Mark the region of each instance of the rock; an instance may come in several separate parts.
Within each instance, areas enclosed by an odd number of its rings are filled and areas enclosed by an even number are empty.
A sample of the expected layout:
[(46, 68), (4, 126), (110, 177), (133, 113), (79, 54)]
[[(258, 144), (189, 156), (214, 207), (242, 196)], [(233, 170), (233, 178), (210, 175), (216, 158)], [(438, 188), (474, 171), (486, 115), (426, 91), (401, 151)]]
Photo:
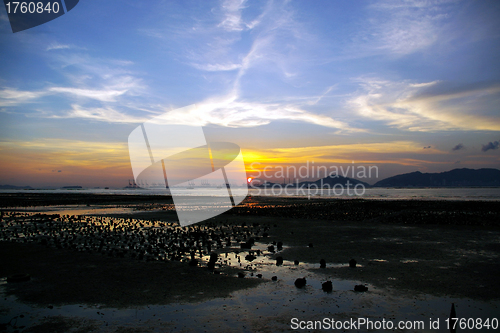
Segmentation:
[(218, 258), (218, 254), (216, 253), (211, 253), (210, 256), (209, 262), (207, 263), (207, 267), (211, 270), (213, 270), (215, 267), (216, 262)]
[(276, 266), (280, 266), (283, 265), (283, 257), (280, 256), (276, 258)]
[(283, 249), (283, 243), (282, 242), (278, 242), (277, 245), (277, 250), (280, 251)]
[(256, 275), (258, 278), (262, 278), (262, 274), (258, 274)]
[(333, 286), (331, 281), (327, 281), (323, 283), (322, 284), (322, 290), (326, 292), (331, 292), (333, 290)]
[(306, 284), (306, 279), (304, 278), (297, 278), (294, 283), (297, 288), (303, 288)]
[(355, 285), (354, 290), (355, 291), (359, 292), (363, 292), (368, 291), (368, 287), (367, 287), (364, 285)]
[(294, 265), (299, 265), (299, 260), (294, 260)]
[(352, 268), (356, 268), (357, 261), (355, 259), (351, 259), (349, 262), (349, 267)]
[(271, 280), (273, 281), (277, 281), (277, 276), (272, 276)]
[(244, 278), (245, 277), (245, 273), (241, 272), (238, 273), (238, 278)]
[(210, 256), (210, 260), (208, 261), (213, 262), (215, 263), (216, 262), (218, 258), (218, 254), (216, 253), (211, 253)]
[(250, 262), (256, 259), (257, 257), (254, 255), (250, 254), (245, 256), (245, 260), (250, 261)]
[(326, 261), (323, 259), (321, 259), (320, 262), (320, 268), (326, 268)]
[(313, 248), (313, 243), (309, 243), (308, 246), (309, 248)]
[(272, 253), (276, 252), (275, 251), (275, 249), (273, 245), (269, 245), (271, 246), (268, 246), (268, 251)]
[(251, 249), (252, 245), (251, 243), (245, 242), (244, 243), (240, 243), (240, 248), (243, 249)]

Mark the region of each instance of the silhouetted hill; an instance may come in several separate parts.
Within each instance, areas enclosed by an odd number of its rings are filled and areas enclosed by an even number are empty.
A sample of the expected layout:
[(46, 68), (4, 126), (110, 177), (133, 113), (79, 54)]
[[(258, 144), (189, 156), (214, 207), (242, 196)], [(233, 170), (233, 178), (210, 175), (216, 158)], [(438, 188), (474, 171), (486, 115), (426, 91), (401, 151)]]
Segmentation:
[(418, 171), (410, 173), (398, 175), (381, 180), (374, 185), (376, 187), (430, 187), (437, 186), (441, 187), (446, 186), (500, 186), (500, 170), (496, 169), (472, 169), (462, 168), (440, 173), (422, 173)]
[(365, 187), (372, 187), (369, 184), (355, 179), (341, 176), (337, 175), (337, 176), (332, 175), (312, 182), (305, 182), (303, 183), (314, 184), (320, 188), (324, 187), (328, 187), (333, 188), (336, 184), (340, 184), (341, 185), (345, 188), (347, 188), (347, 182), (349, 182), (349, 184), (350, 188), (354, 188), (357, 184), (361, 184)]
[(0, 189), (32, 189), (32, 187), (30, 186), (22, 186), (6, 185), (0, 185)]

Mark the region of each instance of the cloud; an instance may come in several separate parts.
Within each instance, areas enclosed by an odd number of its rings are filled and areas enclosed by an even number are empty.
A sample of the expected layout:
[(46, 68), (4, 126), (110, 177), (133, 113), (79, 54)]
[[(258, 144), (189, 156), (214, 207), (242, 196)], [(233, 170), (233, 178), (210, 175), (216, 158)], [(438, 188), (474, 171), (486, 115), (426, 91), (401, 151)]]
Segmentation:
[(465, 149), (465, 146), (461, 143), (460, 143), (451, 149), (453, 150), (451, 151), (456, 151)]
[(436, 81), (420, 83), (405, 81), (397, 82), (374, 78), (363, 77), (356, 80), (360, 87), (360, 91), (348, 100), (347, 104), (363, 117), (373, 120), (385, 122), (388, 126), (411, 131), (475, 130), (496, 131), (500, 130), (500, 120), (496, 114), (498, 97), (500, 99), (500, 83), (481, 83), (465, 86), (454, 86), (447, 82)]
[(435, 44), (443, 33), (443, 25), (445, 21), (450, 15), (449, 5), (439, 1), (413, 1), (381, 0), (373, 3), (367, 7), (368, 15), (365, 26), (365, 30), (356, 37), (356, 47), (364, 48), (364, 53), (368, 52), (372, 54), (387, 53), (397, 56), (407, 55), (429, 47)]
[(223, 64), (194, 64), (193, 62), (192, 66), (198, 69), (206, 71), (230, 71), (238, 69), (242, 67), (241, 64), (235, 64), (231, 63)]
[[(126, 141), (115, 142), (111, 141), (88, 141), (65, 139), (43, 138), (38, 138), (31, 141), (14, 140), (4, 141), (0, 141), (0, 156), (5, 160), (4, 167), (11, 165), (13, 169), (26, 170), (28, 175), (29, 170), (42, 168), (46, 170), (55, 172), (59, 170), (64, 173), (71, 168), (81, 166), (91, 169), (99, 169), (108, 168), (113, 171), (115, 166), (120, 165), (130, 168), (128, 150)], [(38, 160), (36, 167), (28, 161)]]
[(224, 0), (222, 3), (221, 8), (224, 14), (224, 17), (222, 22), (217, 25), (223, 28), (228, 31), (241, 31), (246, 27), (242, 21), (241, 13), (244, 8), (244, 3), (245, 5), (246, 0)]
[(60, 44), (56, 42), (54, 43), (53, 43), (46, 48), (46, 51), (55, 50), (64, 49), (68, 49), (72, 47), (69, 45), (64, 44)]
[(303, 66), (304, 61), (300, 54), (306, 53), (310, 56), (310, 43), (314, 38), (307, 34), (307, 28), (297, 20), (293, 6), (289, 1), (267, 1), (260, 7), (249, 8), (251, 3), (244, 0), (223, 0), (208, 13), (193, 11), (188, 14), (193, 18), (183, 25), (173, 24), (174, 20), (168, 21), (161, 28), (153, 28), (141, 29), (140, 32), (150, 37), (168, 40), (169, 51), (178, 54), (180, 58), (184, 59), (184, 63), (202, 71), (215, 72), (225, 71), (230, 75), (233, 70), (238, 70), (236, 77), (225, 77), (224, 81), (237, 88), (241, 79), (250, 68), (258, 67), (259, 70), (270, 71), (279, 71), (284, 79), (295, 78), (296, 72)]
[(20, 91), (16, 89), (9, 88), (5, 88), (2, 90), (0, 90), (0, 106), (12, 106), (27, 103), (38, 98), (47, 94), (46, 92), (42, 91)]
[(84, 97), (101, 101), (106, 102), (111, 102), (116, 100), (116, 97), (126, 94), (127, 90), (115, 90), (111, 89), (105, 90), (97, 90), (74, 88), (58, 87), (54, 87), (49, 89), (49, 91), (59, 93), (64, 93), (78, 97)]
[[(97, 101), (104, 104), (119, 103), (130, 107), (132, 103), (131, 98), (141, 95), (147, 95), (147, 91), (141, 81), (128, 68), (133, 62), (117, 59), (96, 59), (77, 53), (68, 52), (63, 56), (57, 53), (49, 58), (54, 63), (50, 65), (68, 79), (66, 84), (59, 84), (55, 86), (49, 83), (45, 88), (33, 91), (16, 89), (11, 87), (3, 87), (0, 91), (0, 107), (9, 107), (36, 102), (44, 102), (43, 97), (58, 95), (66, 95), (71, 102), (80, 105), (84, 102), (89, 102)], [(49, 113), (57, 112), (57, 108), (51, 108), (51, 111), (42, 111), (39, 107), (36, 111), (45, 116)], [(50, 47), (57, 49), (66, 48), (66, 45), (54, 44)], [(26, 112), (25, 108), (17, 112)]]
[(358, 163), (368, 162), (369, 163), (394, 163), (410, 165), (421, 163), (423, 159), (427, 159), (430, 156), (441, 156), (442, 152), (438, 151), (428, 152), (422, 153), (420, 144), (410, 141), (393, 141), (391, 142), (359, 143), (318, 146), (311, 146), (287, 148), (275, 148), (254, 150), (248, 149), (245, 150), (245, 156), (249, 155), (249, 160), (257, 161), (264, 164), (269, 163), (277, 163), (281, 164), (292, 163), (303, 163), (306, 161), (313, 161), (316, 163), (347, 163), (351, 164), (354, 160)]
[(258, 103), (254, 102), (238, 101), (234, 95), (230, 95), (222, 98), (212, 99), (197, 103), (195, 107), (186, 109), (182, 108), (168, 111), (161, 116), (162, 121), (172, 124), (179, 124), (203, 126), (211, 124), (227, 127), (252, 127), (266, 125), (274, 121), (290, 121), (303, 122), (337, 129), (347, 131), (357, 131), (344, 122), (339, 121), (327, 116), (315, 114), (302, 109), (294, 105), (290, 105), (275, 103)]
[(432, 147), (430, 146), (425, 146), (427, 147), (423, 147), (423, 149), (430, 149)]
[(495, 150), (499, 148), (500, 141), (494, 141), (489, 143), (485, 145), (482, 145), (482, 151), (485, 152), (489, 150)]
[(139, 117), (126, 114), (122, 112), (116, 110), (110, 107), (94, 108), (86, 108), (79, 105), (73, 104), (72, 109), (64, 115), (60, 116), (53, 115), (49, 118), (77, 118), (93, 120), (111, 123), (141, 123), (149, 119), (145, 117)]

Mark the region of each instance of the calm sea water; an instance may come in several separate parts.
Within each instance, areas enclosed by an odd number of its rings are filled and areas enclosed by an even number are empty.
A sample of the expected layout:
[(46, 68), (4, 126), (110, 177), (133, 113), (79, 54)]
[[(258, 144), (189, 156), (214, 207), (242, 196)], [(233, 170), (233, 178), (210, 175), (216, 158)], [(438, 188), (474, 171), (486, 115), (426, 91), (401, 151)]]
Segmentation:
[[(477, 200), (500, 201), (500, 188), (365, 188), (349, 189), (344, 188), (330, 189), (304, 189), (286, 188), (281, 186), (279, 187), (264, 189), (249, 189), (249, 195), (256, 196), (302, 197), (311, 198), (351, 198), (380, 199), (390, 199), (437, 200)], [(166, 189), (97, 189), (86, 189), (26, 190), (0, 190), (0, 193), (77, 193), (102, 194), (131, 195), (163, 195), (170, 194)], [(181, 194), (187, 196), (192, 196), (196, 195), (205, 196), (223, 196), (227, 195), (226, 189), (208, 188), (196, 188), (194, 189), (180, 189)]]

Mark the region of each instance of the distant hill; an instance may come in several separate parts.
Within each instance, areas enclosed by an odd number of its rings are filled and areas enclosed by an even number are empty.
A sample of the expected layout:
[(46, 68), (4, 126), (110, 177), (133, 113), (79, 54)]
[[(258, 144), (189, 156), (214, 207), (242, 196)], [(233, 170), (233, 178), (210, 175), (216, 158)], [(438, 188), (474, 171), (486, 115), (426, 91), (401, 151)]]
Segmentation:
[(22, 186), (6, 185), (0, 185), (0, 189), (32, 189), (32, 187), (30, 186)]
[(418, 171), (410, 173), (398, 175), (384, 179), (374, 184), (374, 187), (421, 187), (476, 186), (500, 186), (500, 170), (496, 169), (489, 169), (485, 168), (481, 169), (470, 169), (465, 168), (461, 169), (454, 169), (450, 171), (439, 173), (422, 173)]
[(309, 185), (314, 184), (320, 188), (324, 187), (328, 187), (333, 188), (336, 184), (340, 184), (341, 185), (345, 188), (347, 188), (347, 182), (349, 182), (350, 189), (356, 186), (357, 184), (361, 184), (365, 187), (372, 187), (369, 184), (358, 180), (346, 177), (340, 176), (333, 176), (333, 175), (311, 182), (302, 182)]

